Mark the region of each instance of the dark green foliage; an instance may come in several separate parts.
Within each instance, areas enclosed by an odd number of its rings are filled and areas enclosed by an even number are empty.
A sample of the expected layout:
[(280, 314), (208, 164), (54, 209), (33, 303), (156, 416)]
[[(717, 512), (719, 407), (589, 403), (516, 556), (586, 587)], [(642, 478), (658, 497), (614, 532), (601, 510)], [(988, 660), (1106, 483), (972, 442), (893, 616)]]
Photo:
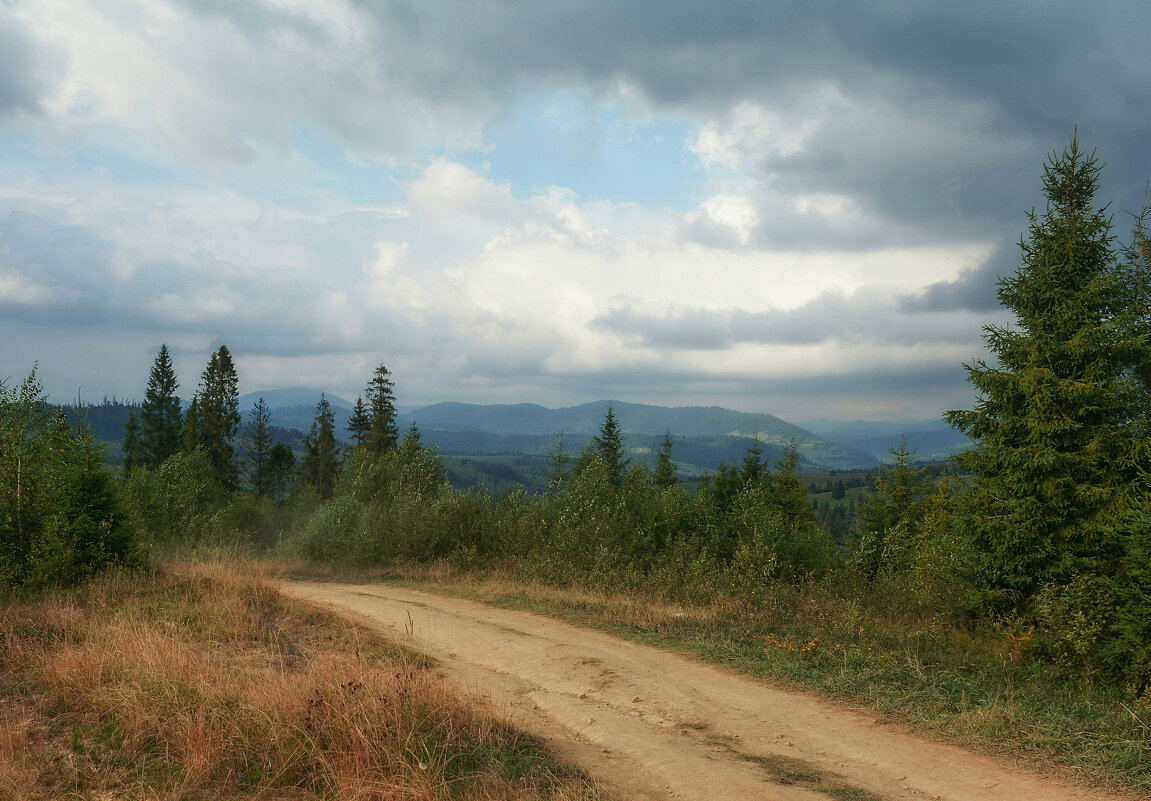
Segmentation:
[(1137, 216), (1132, 241), (1118, 262), (1113, 251), (1110, 219), (1093, 202), (1100, 172), (1094, 157), (1083, 154), (1074, 136), (1066, 149), (1045, 166), (1044, 187), (1049, 202), (1044, 216), (1030, 215), (1030, 238), (1022, 243), (1023, 262), (1016, 276), (1001, 281), (999, 298), (1018, 320), (1017, 330), (987, 327), (985, 339), (999, 361), (995, 367), (979, 362), (967, 369), (981, 396), (974, 410), (948, 413), (949, 421), (974, 437), (977, 447), (959, 459), (977, 478), (964, 499), (963, 523), (975, 550), (973, 561), (991, 604), (1031, 618), (1038, 624), (1036, 651), (1077, 675), (1101, 670), (1124, 677), (1137, 692), (1149, 686), (1147, 577), (1151, 570), (1147, 530), (1151, 493), (1146, 478), (1149, 467), (1151, 336), (1145, 215)]
[(736, 544), (731, 566), (731, 580), (736, 591), (742, 593), (762, 591), (778, 579), (795, 580), (824, 574), (840, 562), (833, 543), (825, 530), (808, 514), (808, 520), (794, 520), (779, 506), (770, 489), (761, 485), (748, 485), (737, 497), (728, 517), (727, 526)]
[(407, 437), (407, 445), (378, 454), (366, 448), (355, 449), (347, 460), (331, 499), (322, 504), (307, 520), (294, 545), (310, 558), (361, 565), (379, 564), (400, 559), (424, 560), (445, 557), (466, 543), (474, 548), (484, 538), (491, 501), (480, 494), (447, 492), (445, 471), (434, 450), (418, 446), (418, 437)]
[(396, 447), (398, 443), (398, 433), (394, 395), (394, 389), (389, 370), (382, 364), (376, 368), (366, 391), (371, 422), (370, 428), (367, 432), (366, 445), (375, 453), (382, 453)]
[(48, 406), (34, 369), (17, 390), (0, 383), (0, 587), (29, 589), (74, 583), (109, 565), (131, 563), (138, 555), (111, 474), (103, 468), (103, 452), (87, 432), (73, 433), (63, 416)]
[(305, 453), (300, 463), (300, 479), (303, 484), (314, 488), (323, 501), (332, 496), (340, 467), (339, 458), (339, 451), (334, 434), (334, 419), (330, 404), (323, 395), (317, 405), (316, 416), (308, 436), (304, 442)]
[(182, 442), (182, 449), (187, 452), (195, 451), (200, 446), (202, 437), (201, 405), (197, 394), (193, 394), (186, 413)]
[(882, 572), (898, 573), (911, 567), (910, 552), (919, 536), (918, 528), (923, 512), (918, 502), (923, 491), (923, 468), (913, 468), (914, 451), (909, 450), (904, 437), (898, 447), (891, 450), (892, 463), (883, 465), (875, 480), (875, 492), (866, 497), (861, 505), (859, 532), (852, 564), (866, 579), (873, 580)]
[(92, 440), (90, 433), (83, 432), (68, 437), (56, 479), (55, 510), (34, 555), (41, 564), (41, 574), (52, 583), (70, 584), (88, 577), (94, 572), (109, 565), (131, 563), (136, 555), (135, 545), (112, 473), (103, 468), (104, 450)]
[(665, 437), (660, 451), (657, 458), (657, 465), (652, 478), (654, 486), (666, 489), (674, 487), (678, 483), (677, 474), (678, 465), (672, 459), (672, 450), (673, 444), (670, 429), (665, 432)]
[(368, 441), (372, 426), (372, 417), (368, 409), (364, 404), (362, 396), (358, 396), (352, 413), (349, 418), (347, 428), (354, 447), (365, 445)]
[(603, 464), (607, 471), (610, 483), (616, 487), (620, 487), (624, 472), (631, 459), (624, 458), (625, 451), (622, 440), (622, 431), (615, 416), (613, 407), (609, 405), (602, 425), (598, 433), (592, 440), (592, 450)]
[(227, 346), (221, 346), (212, 356), (201, 378), (199, 390), (194, 396), (186, 417), (184, 442), (185, 450), (202, 449), (206, 453), (216, 480), (224, 490), (231, 493), (239, 487), (239, 467), (235, 450), (233, 445), (241, 419), (238, 402), (238, 378)]
[(774, 504), (779, 510), (788, 525), (799, 528), (806, 528), (815, 522), (814, 514), (808, 501), (806, 489), (799, 476), (798, 469), (800, 456), (796, 443), (792, 442), (785, 446), (783, 455), (777, 462), (775, 472), (760, 479), (769, 487)]
[(746, 486), (764, 484), (768, 479), (770, 470), (763, 462), (763, 448), (757, 438), (748, 448), (737, 474), (739, 485), (741, 489)]
[(258, 497), (271, 497), (273, 493), (273, 476), (270, 469), (270, 461), (273, 444), (269, 426), (271, 417), (270, 412), (262, 396), (253, 407), (249, 422), (248, 428), (243, 437), (243, 441), (246, 459), (245, 464), (252, 493)]
[(1131, 294), (1113, 256), (1110, 220), (1093, 202), (1100, 170), (1094, 156), (1085, 154), (1074, 137), (1067, 148), (1046, 165), (1043, 183), (1049, 206), (1042, 216), (1030, 213), (1030, 237), (1021, 243), (1023, 262), (1017, 274), (1000, 282), (999, 300), (1016, 315), (1017, 328), (986, 327), (985, 339), (997, 362), (991, 366), (980, 360), (966, 369), (980, 396), (973, 410), (948, 412), (948, 421), (975, 439), (975, 448), (960, 456), (960, 464), (979, 478), (969, 496), (968, 521), (985, 583), (1019, 604), (1047, 583), (1066, 584), (1078, 573), (1110, 570), (1118, 550), (1107, 524), (1125, 489), (1132, 484), (1137, 466), (1133, 451), (1132, 410), (1139, 408), (1140, 390), (1129, 369), (1134, 353), (1130, 327), (1123, 325)]
[(1123, 250), (1124, 262), (1122, 266), (1125, 281), (1131, 298), (1128, 307), (1128, 315), (1124, 321), (1130, 328), (1137, 343), (1141, 348), (1132, 359), (1133, 371), (1143, 391), (1143, 405), (1140, 411), (1144, 433), (1151, 433), (1151, 341), (1151, 265), (1151, 207), (1145, 206), (1138, 214), (1133, 214), (1132, 235), (1131, 240)]
[(276, 443), (270, 448), (267, 462), (265, 466), (267, 485), (270, 497), (279, 500), (283, 498), (295, 469), (295, 456), (290, 447), (283, 443)]
[(140, 426), (139, 419), (135, 412), (131, 412), (124, 428), (123, 455), (122, 469), (127, 473), (138, 467), (144, 466), (145, 462), (142, 445), (140, 439)]
[(1117, 585), (1117, 612), (1114, 624), (1114, 640), (1106, 645), (1105, 655), (1111, 668), (1125, 678), (1136, 695), (1145, 695), (1151, 686), (1151, 509), (1145, 504), (1133, 510), (1123, 525), (1125, 552), (1121, 563)]
[(176, 394), (178, 384), (171, 357), (166, 345), (163, 343), (151, 370), (140, 415), (140, 448), (143, 464), (154, 468), (178, 451), (181, 447), (183, 418), (180, 399)]

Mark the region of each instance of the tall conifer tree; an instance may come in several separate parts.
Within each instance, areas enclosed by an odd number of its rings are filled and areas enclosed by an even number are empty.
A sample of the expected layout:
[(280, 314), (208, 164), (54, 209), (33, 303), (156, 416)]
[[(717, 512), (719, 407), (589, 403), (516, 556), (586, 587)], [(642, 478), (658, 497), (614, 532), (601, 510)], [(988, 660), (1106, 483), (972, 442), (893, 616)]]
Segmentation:
[(180, 399), (176, 392), (179, 386), (167, 345), (163, 343), (151, 370), (140, 417), (140, 440), (145, 465), (156, 468), (181, 448), (183, 418)]
[(393, 386), (389, 370), (382, 364), (375, 370), (366, 392), (372, 428), (367, 432), (366, 442), (370, 450), (377, 453), (382, 453), (397, 447), (399, 437), (398, 432)]
[(273, 494), (272, 477), (269, 467), (273, 442), (269, 427), (271, 414), (262, 396), (254, 405), (250, 417), (249, 426), (243, 438), (246, 461), (246, 468), (252, 493), (258, 497), (269, 497)]
[(678, 482), (676, 471), (678, 466), (672, 459), (672, 450), (673, 444), (670, 429), (667, 429), (660, 453), (658, 455), (656, 469), (653, 476), (653, 482), (655, 486), (665, 489), (675, 487)]
[(622, 431), (615, 416), (613, 407), (609, 404), (604, 421), (598, 433), (592, 440), (592, 449), (595, 455), (599, 457), (606, 467), (610, 481), (616, 488), (621, 485), (624, 472), (631, 459), (624, 459), (624, 448), (622, 440)]
[(317, 405), (316, 415), (309, 434), (304, 441), (305, 453), (300, 465), (301, 480), (306, 484), (315, 487), (321, 499), (327, 499), (332, 496), (339, 471), (339, 455), (334, 433), (334, 416), (329, 403), (323, 395)]
[(1016, 275), (1000, 280), (999, 301), (1014, 314), (1015, 327), (986, 326), (984, 339), (995, 358), (992, 365), (980, 360), (967, 367), (969, 381), (980, 391), (974, 410), (948, 412), (947, 421), (972, 437), (976, 446), (960, 457), (961, 465), (977, 476), (967, 520), (988, 586), (1005, 592), (1018, 605), (1043, 585), (1064, 583), (1077, 573), (1105, 571), (1116, 550), (1109, 523), (1120, 495), (1132, 485), (1138, 465), (1132, 454), (1132, 423), (1142, 398), (1131, 367), (1136, 348), (1126, 324), (1131, 291), (1113, 253), (1110, 218), (1093, 202), (1101, 170), (1093, 154), (1084, 153), (1074, 135), (1061, 155), (1052, 155), (1044, 169), (1045, 213), (1030, 213), (1029, 237), (1021, 242), (1022, 263)]
[(358, 396), (353, 411), (348, 420), (347, 429), (351, 437), (354, 447), (366, 444), (372, 428), (372, 417), (368, 409), (364, 404), (362, 396)]
[(209, 458), (215, 476), (220, 485), (230, 492), (235, 491), (238, 485), (239, 468), (235, 449), (233, 445), (241, 418), (238, 403), (238, 378), (227, 346), (222, 346), (211, 357), (208, 365), (202, 375), (199, 391), (194, 396), (187, 415), (184, 442), (187, 450), (203, 449)]

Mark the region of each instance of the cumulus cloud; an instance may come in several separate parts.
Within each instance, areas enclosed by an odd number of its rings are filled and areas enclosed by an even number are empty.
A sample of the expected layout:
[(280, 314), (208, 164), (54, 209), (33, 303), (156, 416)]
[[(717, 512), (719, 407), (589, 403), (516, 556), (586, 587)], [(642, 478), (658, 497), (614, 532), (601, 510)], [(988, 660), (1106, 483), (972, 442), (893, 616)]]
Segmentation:
[(681, 234), (685, 239), (709, 246), (727, 248), (747, 246), (760, 223), (759, 213), (751, 199), (737, 195), (716, 195), (706, 200), (695, 210), (681, 216), (679, 223)]

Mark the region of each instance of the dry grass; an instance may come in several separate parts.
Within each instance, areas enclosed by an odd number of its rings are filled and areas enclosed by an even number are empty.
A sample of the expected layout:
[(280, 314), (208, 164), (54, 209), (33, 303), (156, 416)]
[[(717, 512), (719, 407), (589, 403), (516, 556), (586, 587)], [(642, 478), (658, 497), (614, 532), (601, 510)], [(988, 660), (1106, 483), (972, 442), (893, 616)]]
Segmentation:
[(175, 566), (146, 579), (113, 573), (82, 589), (0, 609), (0, 798), (95, 798), (588, 799), (601, 797), (585, 777), (552, 761), (531, 738), (502, 725), (482, 704), (443, 680), (427, 660), (335, 618), (289, 602), (234, 565), (218, 563)]

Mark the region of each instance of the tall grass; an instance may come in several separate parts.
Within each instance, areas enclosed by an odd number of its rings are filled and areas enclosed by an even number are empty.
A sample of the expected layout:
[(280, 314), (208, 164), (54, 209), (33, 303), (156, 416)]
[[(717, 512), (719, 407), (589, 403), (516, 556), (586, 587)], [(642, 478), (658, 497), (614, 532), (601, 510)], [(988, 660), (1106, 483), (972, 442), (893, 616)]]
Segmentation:
[(535, 740), (502, 724), (478, 701), (446, 682), (422, 656), (396, 648), (358, 628), (283, 599), (258, 580), (218, 563), (167, 568), (143, 579), (115, 571), (82, 588), (7, 606), (0, 616), (0, 798), (123, 797), (413, 799), (600, 798), (588, 779), (548, 758)]

